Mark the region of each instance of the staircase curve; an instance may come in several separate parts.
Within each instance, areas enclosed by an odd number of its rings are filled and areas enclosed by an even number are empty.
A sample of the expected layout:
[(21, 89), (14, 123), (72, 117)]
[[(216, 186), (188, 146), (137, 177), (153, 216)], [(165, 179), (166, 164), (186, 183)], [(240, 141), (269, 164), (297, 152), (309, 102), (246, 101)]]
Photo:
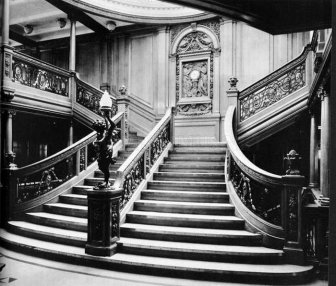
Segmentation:
[(317, 43), (317, 33), (314, 32), (311, 42), (305, 47), (300, 55), (277, 70), (258, 81), (240, 92), (237, 99), (237, 114), (236, 119), (238, 140), (240, 147), (251, 146), (278, 132), (294, 123), (297, 117), (304, 111), (308, 109), (307, 102), (310, 92), (310, 87), (313, 81), (313, 56)]

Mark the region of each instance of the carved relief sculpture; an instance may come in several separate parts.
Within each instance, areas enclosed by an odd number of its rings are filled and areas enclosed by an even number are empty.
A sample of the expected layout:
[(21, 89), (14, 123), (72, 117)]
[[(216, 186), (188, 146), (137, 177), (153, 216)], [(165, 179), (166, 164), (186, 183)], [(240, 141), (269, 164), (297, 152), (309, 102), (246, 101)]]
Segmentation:
[(183, 72), (182, 77), (182, 91), (181, 98), (191, 98), (208, 96), (208, 83), (207, 60), (191, 62), (182, 63), (182, 67)]

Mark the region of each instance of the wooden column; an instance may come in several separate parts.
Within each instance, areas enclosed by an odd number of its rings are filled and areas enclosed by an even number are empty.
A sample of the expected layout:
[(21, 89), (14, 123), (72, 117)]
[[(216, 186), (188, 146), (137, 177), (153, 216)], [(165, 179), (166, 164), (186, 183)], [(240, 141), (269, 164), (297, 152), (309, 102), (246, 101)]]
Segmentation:
[(74, 72), (76, 69), (76, 22), (71, 16), (70, 18), (70, 42), (69, 61), (69, 70)]
[(7, 110), (5, 113), (6, 117), (5, 142), (5, 149), (6, 167), (9, 168), (16, 168), (16, 165), (14, 164), (15, 154), (13, 151), (13, 144), (12, 139), (13, 129), (12, 125), (13, 117), (14, 116), (16, 112), (13, 110)]
[(68, 146), (69, 146), (73, 144), (73, 121), (71, 118), (69, 125), (69, 133), (68, 142)]
[(312, 187), (317, 187), (318, 185), (317, 178), (318, 174), (316, 173), (317, 167), (316, 169), (316, 164), (317, 138), (317, 134), (316, 117), (313, 111), (311, 113), (310, 133), (310, 177), (309, 186)]
[(330, 123), (330, 115), (329, 96), (323, 88), (319, 92), (319, 96), (321, 99), (321, 141), (320, 176), (320, 185), (323, 196), (329, 197), (330, 183), (330, 171), (329, 167), (330, 163)]
[(2, 22), (1, 20), (2, 28), (2, 45), (8, 45), (9, 43), (9, 0), (2, 0)]

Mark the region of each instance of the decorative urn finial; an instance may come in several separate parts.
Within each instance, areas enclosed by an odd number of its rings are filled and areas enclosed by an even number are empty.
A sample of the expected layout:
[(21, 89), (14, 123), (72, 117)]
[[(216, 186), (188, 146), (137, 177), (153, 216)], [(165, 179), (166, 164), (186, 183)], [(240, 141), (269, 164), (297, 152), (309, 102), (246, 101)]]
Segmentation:
[(230, 90), (237, 90), (237, 87), (236, 87), (238, 80), (235, 76), (230, 76), (228, 82), (230, 85), (229, 91)]
[(284, 159), (287, 163), (287, 166), (286, 175), (300, 175), (299, 165), (300, 161), (302, 158), (293, 148), (284, 158)]
[(126, 95), (127, 89), (125, 85), (122, 85), (119, 89), (120, 94), (124, 96)]

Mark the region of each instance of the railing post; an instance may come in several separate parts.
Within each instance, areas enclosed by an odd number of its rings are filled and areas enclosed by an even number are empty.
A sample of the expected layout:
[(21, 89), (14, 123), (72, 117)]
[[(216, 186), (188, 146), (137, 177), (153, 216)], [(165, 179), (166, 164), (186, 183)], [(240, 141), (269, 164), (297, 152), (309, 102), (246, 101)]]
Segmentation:
[(237, 126), (238, 128), (239, 117), (240, 107), (239, 109), (238, 98), (239, 92), (236, 86), (238, 81), (237, 77), (231, 76), (228, 81), (230, 85), (230, 87), (226, 92), (228, 100), (228, 106), (232, 105), (236, 107), (236, 118), (234, 126), (234, 131), (236, 134)]
[(170, 124), (170, 128), (169, 133), (170, 131), (170, 141), (174, 146), (175, 142), (175, 126), (174, 128), (175, 122), (175, 117), (177, 113), (177, 111), (176, 107), (171, 107), (171, 115)]
[(126, 144), (128, 141), (129, 135), (128, 137), (129, 129), (128, 123), (129, 107), (129, 103), (130, 101), (126, 93), (127, 91), (126, 87), (125, 86), (121, 86), (119, 90), (120, 94), (117, 98), (118, 112), (123, 112), (124, 114), (124, 127), (123, 131), (124, 135), (124, 143)]
[(125, 128), (126, 124), (125, 119), (125, 113), (123, 113), (121, 121), (121, 131), (119, 132), (121, 132), (120, 136), (121, 134), (122, 146), (122, 150), (125, 150), (125, 144), (126, 146), (125, 137)]
[(111, 190), (103, 189), (101, 190), (95, 190), (88, 192), (88, 237), (85, 249), (85, 253), (98, 256), (110, 256), (116, 253), (117, 247), (116, 243), (120, 238), (120, 199), (123, 189)]
[(295, 150), (291, 150), (284, 159), (287, 161), (288, 167), (286, 175), (282, 177), (283, 184), (282, 197), (282, 223), (285, 234), (285, 245), (284, 250), (289, 262), (303, 265), (304, 261), (304, 254), (302, 244), (302, 190), (305, 181), (305, 177), (300, 175), (298, 168), (299, 161), (301, 158)]
[(80, 171), (80, 148), (76, 153), (76, 163), (75, 174), (76, 176), (79, 175)]
[(11, 219), (15, 204), (18, 193), (17, 176), (15, 172), (17, 168), (12, 166), (8, 166), (10, 167), (5, 168), (4, 172), (5, 178), (4, 176), (3, 180), (4, 185), (2, 189), (5, 192), (1, 194), (1, 225), (3, 226)]

